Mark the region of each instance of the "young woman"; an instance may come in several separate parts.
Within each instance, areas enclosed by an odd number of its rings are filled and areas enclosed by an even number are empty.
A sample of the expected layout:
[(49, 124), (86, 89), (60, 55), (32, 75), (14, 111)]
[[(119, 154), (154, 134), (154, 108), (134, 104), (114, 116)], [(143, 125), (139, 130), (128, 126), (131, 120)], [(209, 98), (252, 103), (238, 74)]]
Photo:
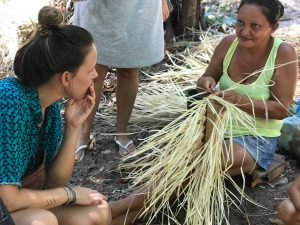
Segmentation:
[[(284, 8), (282, 4), (277, 0), (242, 0), (237, 13), (236, 34), (225, 37), (216, 48), (210, 63), (205, 72), (197, 81), (197, 89), (203, 91), (203, 89), (207, 91), (221, 96), (226, 100), (237, 105), (242, 110), (254, 116), (257, 122), (257, 130), (263, 138), (256, 137), (252, 134), (242, 127), (238, 127), (234, 130), (233, 149), (233, 155), (224, 154), (223, 167), (224, 169), (230, 165), (229, 174), (234, 176), (242, 172), (247, 173), (260, 166), (266, 170), (270, 163), (276, 149), (277, 138), (280, 134), (280, 130), (282, 125), (282, 120), (286, 115), (295, 91), (298, 70), (296, 53), (294, 47), (290, 44), (272, 36), (278, 27), (278, 21), (283, 14)], [(135, 219), (138, 213), (142, 208), (146, 197), (145, 190), (141, 189), (139, 192), (124, 199), (110, 203), (113, 220), (113, 224), (122, 224), (122, 220), (129, 224)], [(219, 83), (221, 91), (217, 91), (216, 84)], [(235, 90), (226, 90), (235, 85)], [(227, 146), (231, 142), (227, 140)]]
[[(298, 74), (296, 51), (292, 45), (272, 36), (278, 27), (278, 21), (282, 16), (284, 12), (284, 6), (277, 0), (242, 0), (237, 12), (236, 35), (230, 35), (224, 38), (216, 48), (211, 61), (204, 74), (198, 79), (197, 86), (197, 90), (205, 90), (212, 93), (216, 93), (221, 96), (226, 100), (237, 105), (240, 109), (254, 116), (256, 120), (257, 129), (259, 133), (263, 138), (259, 138), (248, 132), (242, 127), (237, 127), (232, 131), (234, 136), (233, 142), (234, 146), (233, 156), (228, 156), (224, 161), (224, 167), (227, 165), (232, 165), (229, 171), (230, 175), (238, 175), (241, 171), (241, 167), (245, 173), (249, 172), (258, 167), (267, 168), (271, 161), (275, 151), (282, 124), (282, 120), (286, 115), (294, 95)], [(219, 83), (220, 91), (216, 90), (216, 83)], [(227, 89), (235, 86), (234, 91), (227, 91)]]
[[(97, 76), (95, 69), (97, 52), (90, 33), (82, 28), (70, 25), (59, 25), (63, 19), (60, 12), (54, 8), (45, 6), (39, 11), (39, 23), (37, 31), (33, 38), (17, 51), (14, 61), (14, 69), (16, 76), (0, 80), (0, 195), (9, 210), (16, 225), (39, 224), (55, 225), (62, 224), (70, 224), (75, 225), (90, 224), (109, 225), (111, 220), (110, 209), (105, 196), (94, 190), (88, 188), (67, 186), (71, 176), (74, 163), (76, 142), (81, 126), (93, 109), (95, 102), (95, 95), (93, 81)], [(62, 126), (60, 100), (67, 97), (69, 99), (64, 112), (65, 122), (64, 130), (62, 133)]]

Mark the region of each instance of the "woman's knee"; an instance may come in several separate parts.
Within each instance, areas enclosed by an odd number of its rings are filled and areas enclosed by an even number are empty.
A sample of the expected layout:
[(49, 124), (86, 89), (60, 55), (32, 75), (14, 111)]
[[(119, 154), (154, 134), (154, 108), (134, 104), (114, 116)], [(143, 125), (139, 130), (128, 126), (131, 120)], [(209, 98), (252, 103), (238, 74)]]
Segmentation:
[[(109, 225), (111, 222), (111, 211), (109, 206), (107, 202), (103, 201), (99, 205), (91, 207), (83, 208), (79, 208), (75, 210), (77, 211), (72, 212), (72, 216), (71, 216), (64, 220), (66, 224), (75, 225), (80, 225), (84, 224), (91, 225)], [(78, 212), (80, 211), (81, 213)]]
[[(236, 175), (241, 173), (242, 172), (247, 173), (252, 171), (257, 168), (257, 166), (256, 162), (253, 157), (249, 154), (249, 152), (240, 145), (234, 142), (233, 142), (232, 146), (230, 142), (230, 141), (226, 141), (226, 143), (223, 148), (222, 161), (222, 168), (223, 170), (228, 169), (229, 174)], [(233, 174), (231, 174), (231, 172), (229, 171), (233, 171)], [(231, 149), (232, 147), (232, 150), (228, 150)]]
[(129, 79), (137, 79), (138, 77), (138, 69), (136, 68), (120, 68), (117, 70), (118, 78)]
[(55, 215), (49, 211), (48, 210), (40, 209), (25, 209), (27, 210), (23, 210), (13, 213), (12, 212), (12, 217), (16, 225), (58, 225), (58, 221)]
[(104, 201), (96, 207), (95, 208), (95, 213), (90, 214), (91, 224), (94, 225), (108, 225), (110, 224), (112, 219), (111, 210), (109, 204), (105, 201)]

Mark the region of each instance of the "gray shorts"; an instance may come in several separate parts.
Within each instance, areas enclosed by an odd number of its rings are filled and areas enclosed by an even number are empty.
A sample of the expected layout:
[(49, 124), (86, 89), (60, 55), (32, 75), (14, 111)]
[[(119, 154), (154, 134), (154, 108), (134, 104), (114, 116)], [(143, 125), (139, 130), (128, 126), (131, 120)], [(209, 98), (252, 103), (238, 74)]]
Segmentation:
[(242, 136), (234, 137), (232, 141), (242, 146), (256, 161), (259, 166), (265, 169), (268, 167), (275, 153), (277, 147), (278, 137), (259, 137), (248, 135), (244, 135), (246, 136)]

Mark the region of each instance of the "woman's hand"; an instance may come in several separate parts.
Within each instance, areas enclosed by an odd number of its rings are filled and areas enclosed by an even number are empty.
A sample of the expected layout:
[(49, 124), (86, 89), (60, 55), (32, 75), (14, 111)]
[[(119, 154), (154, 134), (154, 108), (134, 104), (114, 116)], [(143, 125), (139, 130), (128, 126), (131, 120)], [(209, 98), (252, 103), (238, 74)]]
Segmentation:
[(73, 127), (77, 128), (81, 126), (85, 121), (91, 112), (95, 104), (95, 94), (94, 85), (93, 81), (87, 92), (85, 97), (83, 99), (77, 100), (70, 98), (67, 104), (65, 112), (65, 118), (67, 123)]
[(216, 82), (214, 78), (208, 76), (206, 77), (201, 77), (197, 80), (197, 84), (196, 88), (197, 92), (202, 92), (204, 90), (210, 93), (215, 93), (216, 91)]
[(232, 91), (225, 91), (217, 92), (216, 95), (233, 104), (239, 104), (239, 103), (241, 100), (242, 96), (238, 95), (237, 94), (236, 92), (231, 90)]
[(170, 14), (167, 2), (167, 0), (162, 0), (162, 7), (163, 17), (163, 21), (166, 21), (168, 18)]
[(108, 200), (107, 197), (98, 192), (98, 191), (88, 188), (78, 186), (73, 188), (76, 194), (76, 204), (81, 205), (85, 205), (98, 204), (102, 202), (102, 201), (106, 201)]

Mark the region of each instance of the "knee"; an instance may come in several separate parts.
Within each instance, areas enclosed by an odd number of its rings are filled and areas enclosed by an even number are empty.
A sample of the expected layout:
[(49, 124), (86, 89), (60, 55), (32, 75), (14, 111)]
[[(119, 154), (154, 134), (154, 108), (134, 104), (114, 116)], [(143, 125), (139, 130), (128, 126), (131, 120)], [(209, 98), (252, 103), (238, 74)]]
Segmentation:
[(121, 79), (134, 80), (138, 79), (138, 69), (134, 68), (120, 68), (122, 69), (118, 69), (117, 74), (118, 72), (118, 79), (121, 78)]
[(224, 171), (230, 169), (234, 166), (233, 164), (233, 160), (229, 157), (227, 155), (223, 155), (222, 159), (221, 160), (221, 165), (222, 171)]
[(58, 221), (55, 215), (49, 211), (47, 210), (40, 209), (39, 211), (34, 214), (32, 220), (33, 218), (31, 225), (58, 225)]
[(54, 214), (47, 210), (41, 209), (29, 209), (15, 214), (17, 215), (13, 215), (13, 219), (16, 224), (29, 225), (58, 225), (58, 221), (56, 216)]
[(284, 200), (284, 201), (280, 203), (277, 209), (278, 213), (278, 217), (284, 224), (289, 225), (293, 224), (294, 225), (298, 224), (300, 225), (300, 212), (297, 211), (293, 204), (290, 200)]
[(35, 222), (31, 225), (58, 225), (58, 221), (56, 216), (52, 213), (50, 211), (44, 210), (44, 211), (41, 215), (40, 213), (40, 217), (36, 217), (35, 220)]
[(77, 210), (72, 216), (67, 218), (67, 224), (74, 225), (80, 225), (84, 224), (89, 225), (110, 225), (111, 221), (111, 211), (109, 206), (107, 202), (104, 201), (99, 204), (94, 206), (80, 206)]
[(90, 217), (91, 223), (89, 224), (94, 225), (108, 225), (110, 224), (112, 219), (111, 210), (109, 204), (105, 201), (102, 202), (102, 203), (96, 206), (92, 213), (90, 213)]

